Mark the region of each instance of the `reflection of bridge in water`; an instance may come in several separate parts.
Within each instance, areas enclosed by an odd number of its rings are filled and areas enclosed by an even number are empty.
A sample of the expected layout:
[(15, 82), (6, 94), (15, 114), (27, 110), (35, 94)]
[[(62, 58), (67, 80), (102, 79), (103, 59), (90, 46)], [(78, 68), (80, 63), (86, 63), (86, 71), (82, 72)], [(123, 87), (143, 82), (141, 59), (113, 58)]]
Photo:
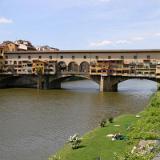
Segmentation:
[[(160, 50), (140, 50), (138, 51), (134, 50), (132, 51), (70, 51), (44, 52), (17, 52), (5, 53), (7, 59), (5, 59), (4, 71), (1, 75), (0, 80), (0, 87), (34, 87), (50, 89), (57, 89), (61, 88), (61, 83), (67, 79), (73, 77), (80, 77), (92, 80), (99, 84), (100, 88), (100, 91), (117, 91), (118, 85), (119, 83), (129, 79), (137, 78), (140, 79), (146, 79), (158, 82), (160, 81)], [(41, 73), (40, 74), (35, 71), (41, 69)]]

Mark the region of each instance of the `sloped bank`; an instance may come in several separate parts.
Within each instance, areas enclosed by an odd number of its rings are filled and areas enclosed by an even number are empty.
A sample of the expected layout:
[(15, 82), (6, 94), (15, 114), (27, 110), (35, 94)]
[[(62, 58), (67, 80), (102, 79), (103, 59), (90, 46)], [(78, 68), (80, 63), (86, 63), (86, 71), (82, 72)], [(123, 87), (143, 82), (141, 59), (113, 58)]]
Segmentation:
[[(139, 116), (133, 115), (123, 115), (116, 118), (113, 123), (107, 123), (106, 127), (101, 128), (99, 127), (83, 136), (81, 146), (77, 149), (72, 149), (70, 145), (66, 143), (66, 145), (59, 151), (55, 155), (50, 157), (49, 160), (115, 160), (144, 160), (151, 160), (159, 151), (158, 143), (157, 142), (160, 138), (160, 92), (157, 92), (151, 99), (150, 103), (143, 112), (139, 113)], [(117, 140), (113, 141), (108, 135), (115, 135), (119, 133), (125, 137), (123, 140)]]

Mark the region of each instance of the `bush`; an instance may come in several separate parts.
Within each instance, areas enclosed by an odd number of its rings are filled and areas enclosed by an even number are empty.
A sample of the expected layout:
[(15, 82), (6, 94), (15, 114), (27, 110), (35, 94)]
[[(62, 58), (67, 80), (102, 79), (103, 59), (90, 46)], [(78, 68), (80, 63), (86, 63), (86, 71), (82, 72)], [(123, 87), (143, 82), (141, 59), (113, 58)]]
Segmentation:
[(106, 126), (106, 120), (104, 119), (102, 119), (100, 123), (100, 127), (102, 128)]
[(114, 118), (112, 117), (111, 117), (107, 120), (111, 123), (113, 123)]
[(78, 134), (74, 134), (73, 136), (70, 136), (69, 141), (70, 145), (71, 143), (72, 149), (78, 149), (80, 145), (81, 141), (81, 139), (80, 139)]

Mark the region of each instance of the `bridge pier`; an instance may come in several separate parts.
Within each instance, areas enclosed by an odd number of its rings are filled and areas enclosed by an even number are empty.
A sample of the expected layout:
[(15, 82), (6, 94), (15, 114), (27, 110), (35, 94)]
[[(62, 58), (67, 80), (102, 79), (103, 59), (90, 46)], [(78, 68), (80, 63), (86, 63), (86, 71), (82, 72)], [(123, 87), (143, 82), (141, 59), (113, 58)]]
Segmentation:
[(61, 82), (57, 80), (56, 80), (52, 82), (49, 86), (50, 89), (61, 89)]
[(60, 79), (56, 79), (53, 75), (52, 77), (49, 77), (47, 81), (47, 88), (50, 89), (61, 89), (61, 80)]
[(49, 76), (47, 74), (44, 78), (43, 90), (44, 89), (49, 89)]
[(99, 85), (100, 92), (117, 92), (118, 90), (118, 81), (120, 80), (111, 77), (109, 76), (101, 76), (100, 80)]
[(59, 79), (55, 79), (55, 77), (54, 76), (46, 75), (41, 76), (43, 75), (37, 77), (37, 88), (40, 89), (61, 89), (61, 81)]

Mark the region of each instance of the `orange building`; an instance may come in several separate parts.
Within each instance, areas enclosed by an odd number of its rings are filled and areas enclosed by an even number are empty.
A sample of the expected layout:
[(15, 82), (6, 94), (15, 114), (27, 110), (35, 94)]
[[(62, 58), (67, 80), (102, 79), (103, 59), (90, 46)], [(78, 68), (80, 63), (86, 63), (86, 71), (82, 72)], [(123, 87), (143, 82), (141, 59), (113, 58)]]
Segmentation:
[(43, 61), (37, 60), (33, 60), (32, 65), (32, 73), (35, 74), (44, 74), (45, 67), (46, 63)]
[(0, 45), (0, 55), (3, 55), (4, 53), (4, 48), (5, 46), (1, 44)]
[(4, 52), (13, 52), (17, 51), (18, 45), (14, 43), (11, 41), (5, 41), (1, 44), (4, 46)]

